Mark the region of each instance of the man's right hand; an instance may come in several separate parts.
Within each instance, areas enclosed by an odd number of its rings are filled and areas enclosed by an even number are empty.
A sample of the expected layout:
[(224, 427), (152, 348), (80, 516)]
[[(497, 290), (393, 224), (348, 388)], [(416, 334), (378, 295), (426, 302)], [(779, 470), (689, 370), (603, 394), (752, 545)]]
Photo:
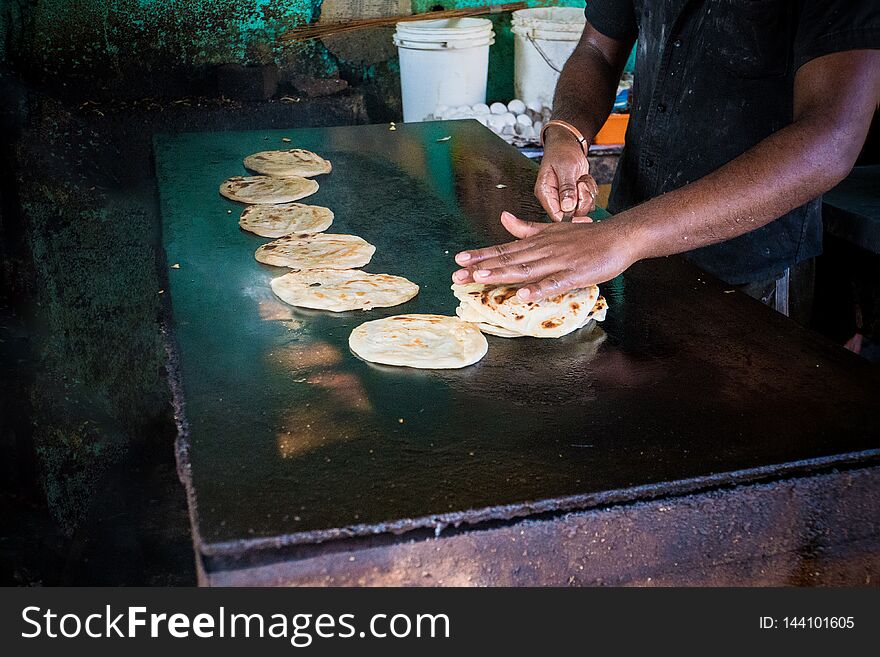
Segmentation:
[(553, 221), (561, 222), (565, 213), (573, 212), (573, 221), (591, 221), (586, 215), (594, 208), (598, 189), (596, 182), (589, 174), (589, 163), (579, 142), (573, 135), (564, 129), (551, 125), (546, 132), (544, 155), (535, 186), (535, 195)]

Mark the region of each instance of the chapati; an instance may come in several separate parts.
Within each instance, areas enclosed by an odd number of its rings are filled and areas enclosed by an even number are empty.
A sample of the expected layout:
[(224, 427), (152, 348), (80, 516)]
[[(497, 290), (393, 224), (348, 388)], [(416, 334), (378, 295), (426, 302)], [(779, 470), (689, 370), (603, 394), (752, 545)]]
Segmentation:
[(359, 237), (351, 235), (318, 233), (313, 235), (301, 234), (286, 236), (261, 246), (256, 250), (255, 259), (266, 264), (300, 270), (313, 269), (351, 269), (361, 267), (367, 264), (376, 250), (374, 246)]
[(352, 269), (341, 270), (335, 269), (313, 269), (289, 273), (272, 280), (270, 284), (273, 291), (281, 300), (293, 306), (338, 312), (358, 309), (367, 310), (377, 307), (387, 307), (402, 304), (417, 295), (419, 291), (418, 285), (402, 277), (385, 274), (374, 274)]
[(591, 312), (591, 319), (598, 321), (604, 321), (606, 317), (608, 306), (606, 299), (600, 295), (597, 300)]
[(484, 322), (482, 317), (472, 310), (464, 306), (460, 305), (456, 309), (456, 315), (466, 322), (472, 323), (480, 329), (485, 334), (506, 338), (512, 338), (525, 337), (523, 334), (490, 324)]
[(220, 194), (234, 201), (250, 204), (276, 204), (292, 202), (313, 194), (318, 191), (319, 186), (316, 181), (301, 177), (291, 177), (279, 178), (267, 176), (238, 176), (227, 179), (220, 185)]
[(247, 207), (242, 213), (238, 224), (242, 229), (264, 237), (275, 238), (290, 235), (295, 233), (308, 234), (323, 232), (332, 224), (334, 216), (332, 211), (326, 207), (309, 205), (294, 202), (275, 205), (255, 205)]
[(244, 159), (244, 166), (248, 169), (257, 173), (270, 176), (281, 177), (296, 176), (309, 177), (330, 172), (332, 168), (331, 163), (313, 152), (295, 147), (294, 149), (266, 151), (253, 154)]
[(593, 311), (599, 297), (599, 290), (597, 286), (577, 289), (536, 302), (524, 301), (516, 295), (518, 287), (500, 286), (473, 283), (452, 286), (455, 296), (460, 300), (464, 315), (470, 321), (484, 324), (502, 329), (503, 337), (510, 333), (525, 336), (552, 338), (561, 337), (584, 326), (592, 319), (604, 319), (604, 309), (600, 317)]
[[(475, 324), (483, 333), (499, 337), (508, 338), (528, 337), (527, 335), (491, 324), (485, 322), (483, 317), (471, 308), (460, 304), (456, 309), (456, 314), (463, 320)], [(596, 321), (604, 321), (607, 309), (607, 303), (603, 297), (599, 296), (595, 305), (591, 313), (584, 317), (583, 323), (576, 330), (582, 329), (595, 320)], [(544, 334), (540, 337), (562, 337), (560, 336), (552, 336)]]
[(349, 338), (349, 345), (352, 352), (364, 360), (389, 365), (427, 369), (448, 369), (465, 367), (477, 362), (486, 354), (488, 347), (486, 339), (477, 327), (456, 317), (428, 314), (405, 314), (367, 322), (355, 328)]

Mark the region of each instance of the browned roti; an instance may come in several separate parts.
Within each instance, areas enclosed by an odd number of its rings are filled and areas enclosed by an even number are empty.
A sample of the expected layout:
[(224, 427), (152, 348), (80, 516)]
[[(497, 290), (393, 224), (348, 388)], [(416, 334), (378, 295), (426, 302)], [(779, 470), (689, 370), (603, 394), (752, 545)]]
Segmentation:
[(462, 368), (477, 362), (487, 353), (488, 343), (477, 327), (454, 317), (426, 314), (399, 315), (364, 323), (353, 330), (349, 338), (349, 346), (353, 353), (367, 361), (389, 365), (428, 369)]
[(355, 269), (310, 269), (290, 273), (272, 280), (271, 287), (274, 293), (283, 301), (294, 306), (338, 312), (353, 310), (369, 310), (373, 308), (393, 306), (404, 303), (415, 296), (419, 290), (419, 286), (402, 277), (385, 274), (374, 274)]
[(266, 264), (300, 270), (313, 269), (349, 269), (361, 267), (368, 264), (376, 248), (358, 236), (348, 235), (319, 233), (312, 235), (292, 235), (280, 238), (258, 248), (255, 254), (257, 260)]
[(228, 179), (222, 183), (219, 190), (220, 194), (234, 201), (251, 204), (276, 204), (293, 202), (317, 192), (319, 187), (316, 181), (301, 177), (292, 177), (278, 178), (267, 176), (237, 176)]
[(242, 213), (238, 225), (243, 229), (264, 237), (276, 238), (296, 233), (303, 234), (311, 234), (325, 231), (332, 224), (334, 216), (332, 211), (325, 207), (295, 203), (254, 205), (248, 206)]
[(469, 316), (481, 317), (483, 323), (501, 327), (511, 332), (541, 338), (557, 338), (580, 328), (591, 318), (600, 290), (595, 285), (570, 291), (539, 301), (524, 301), (518, 297), (516, 287), (504, 285), (483, 285), (477, 282), (464, 285), (453, 285), (452, 290)]
[(517, 295), (517, 288), (512, 286), (498, 286), (473, 283), (464, 285), (454, 284), (452, 288), (455, 295), (461, 302), (457, 313), (461, 318), (479, 325), (487, 332), (504, 337), (525, 336), (548, 338), (557, 338), (583, 327), (592, 319), (600, 321), (604, 318), (607, 305), (604, 300), (598, 305), (599, 289), (595, 286), (572, 290), (537, 302), (523, 301)]
[(244, 159), (244, 167), (260, 174), (278, 177), (295, 176), (309, 177), (330, 172), (332, 168), (331, 163), (313, 152), (303, 149), (296, 148), (292, 149), (259, 152)]

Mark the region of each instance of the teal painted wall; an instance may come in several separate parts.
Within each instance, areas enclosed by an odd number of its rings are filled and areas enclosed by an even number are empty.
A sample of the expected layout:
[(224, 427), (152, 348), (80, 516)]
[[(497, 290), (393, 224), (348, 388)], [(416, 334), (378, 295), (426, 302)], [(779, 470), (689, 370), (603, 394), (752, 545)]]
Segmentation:
[(16, 44), (17, 54), (49, 75), (100, 69), (127, 68), (132, 64), (147, 67), (197, 67), (225, 63), (276, 63), (290, 65), (306, 61), (320, 72), (333, 73), (337, 68), (318, 43), (298, 49), (282, 48), (276, 38), (292, 26), (310, 21), (320, 12), (321, 0), (36, 0), (20, 11), (18, 25), (23, 34)]
[[(335, 75), (341, 71), (352, 83), (383, 77), (389, 82), (399, 73), (396, 57), (380, 65), (344, 60), (328, 51), (321, 42), (282, 47), (276, 38), (292, 26), (312, 21), (320, 15), (322, 0), (32, 0), (29, 4), (0, 0), (11, 8), (10, 48), (22, 63), (49, 76), (86, 75), (124, 75), (134, 69), (162, 70), (170, 67), (195, 68), (233, 62), (249, 64), (275, 62), (284, 70), (318, 76)], [(491, 49), (488, 100), (512, 98), (513, 93), (513, 39), (509, 15), (492, 16), (497, 40)], [(423, 13), (437, 6), (449, 8), (484, 5), (487, 0), (412, 0), (413, 12)], [(583, 6), (583, 0), (529, 0), (529, 6)], [(375, 33), (375, 38), (388, 39), (388, 32)]]

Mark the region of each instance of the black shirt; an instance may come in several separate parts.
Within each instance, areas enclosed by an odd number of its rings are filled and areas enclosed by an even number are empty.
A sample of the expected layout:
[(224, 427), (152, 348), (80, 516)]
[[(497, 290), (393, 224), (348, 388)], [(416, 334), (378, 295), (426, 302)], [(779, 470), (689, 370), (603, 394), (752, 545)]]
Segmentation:
[[(608, 209), (615, 213), (692, 182), (722, 166), (793, 120), (793, 73), (808, 60), (834, 52), (864, 48), (880, 48), (880, 0), (587, 0), (585, 18), (602, 34), (620, 40), (638, 39), (631, 114), (624, 152), (618, 165)], [(732, 285), (769, 279), (795, 263), (820, 254), (822, 231), (819, 198), (754, 231), (722, 243), (688, 252), (687, 258)]]

